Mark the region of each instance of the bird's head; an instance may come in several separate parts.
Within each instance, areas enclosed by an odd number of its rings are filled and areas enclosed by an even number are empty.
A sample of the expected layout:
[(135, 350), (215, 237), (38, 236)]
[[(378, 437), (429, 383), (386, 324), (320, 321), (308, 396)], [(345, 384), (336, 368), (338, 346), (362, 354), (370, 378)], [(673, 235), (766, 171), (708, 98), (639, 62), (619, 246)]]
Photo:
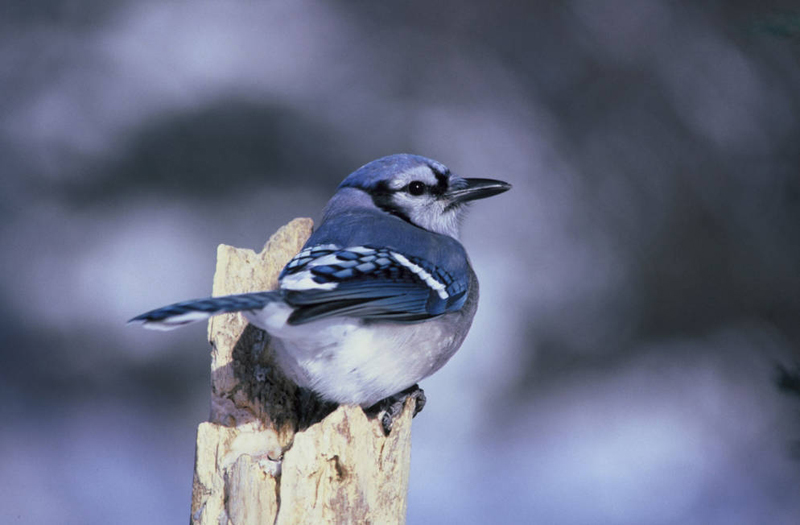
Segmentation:
[(397, 154), (381, 158), (366, 164), (351, 174), (340, 184), (339, 189), (352, 188), (366, 193), (376, 207), (423, 229), (457, 238), (461, 219), (467, 202), (496, 195), (510, 189), (511, 185), (505, 182), (489, 179), (463, 178), (453, 173), (441, 163), (421, 156), (408, 154)]

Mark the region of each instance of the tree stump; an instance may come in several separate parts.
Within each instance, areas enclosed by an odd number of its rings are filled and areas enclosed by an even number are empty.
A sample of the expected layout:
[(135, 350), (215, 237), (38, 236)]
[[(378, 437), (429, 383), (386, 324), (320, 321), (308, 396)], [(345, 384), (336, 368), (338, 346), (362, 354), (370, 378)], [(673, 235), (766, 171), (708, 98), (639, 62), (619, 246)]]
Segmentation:
[[(304, 429), (299, 428), (297, 388), (281, 374), (274, 364), (268, 334), (248, 324), (239, 313), (214, 316), (209, 322), (209, 340), (211, 344), (211, 412), (209, 420), (198, 426), (191, 512), (191, 523), (207, 525), (338, 523), (401, 523), (405, 521), (413, 407), (413, 400), (407, 402), (402, 415), (395, 421), (391, 434), (385, 437), (379, 421), (368, 419), (359, 406), (340, 406), (321, 421)], [(298, 252), (311, 233), (313, 222), (309, 219), (295, 219), (272, 236), (261, 252), (219, 245), (213, 296), (274, 289), (281, 269)]]

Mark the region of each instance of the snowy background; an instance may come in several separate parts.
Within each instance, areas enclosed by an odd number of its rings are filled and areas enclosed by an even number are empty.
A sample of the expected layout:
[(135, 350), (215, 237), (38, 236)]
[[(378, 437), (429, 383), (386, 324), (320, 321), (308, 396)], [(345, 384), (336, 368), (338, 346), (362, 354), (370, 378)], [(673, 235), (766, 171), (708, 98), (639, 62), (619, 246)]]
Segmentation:
[(408, 523), (689, 524), (800, 523), (800, 398), (779, 389), (777, 368), (800, 364), (800, 10), (794, 2), (625, 0), (542, 2), (411, 2), (226, 0), (181, 2), (48, 0), (0, 5), (0, 270), (0, 397), (0, 523), (185, 523), (188, 518), (196, 425), (207, 418), (209, 361), (204, 325), (163, 335), (124, 325), (128, 318), (159, 305), (210, 293), (217, 243), (258, 249), (277, 227), (300, 215), (315, 218), (342, 178), (369, 160), (400, 151), (433, 157), (463, 176), (507, 179), (514, 190), (474, 205), (462, 236), (482, 283), (482, 302), (471, 335), (449, 366), (423, 383), (430, 403), (415, 421)]

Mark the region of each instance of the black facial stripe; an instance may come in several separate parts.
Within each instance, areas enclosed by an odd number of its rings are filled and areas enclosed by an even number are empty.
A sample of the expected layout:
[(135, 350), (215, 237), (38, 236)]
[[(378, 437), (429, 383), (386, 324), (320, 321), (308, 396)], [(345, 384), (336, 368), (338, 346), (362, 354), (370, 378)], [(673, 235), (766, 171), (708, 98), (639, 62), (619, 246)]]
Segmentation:
[(407, 222), (411, 223), (410, 218), (405, 212), (394, 203), (392, 197), (397, 190), (392, 190), (385, 181), (382, 181), (369, 193), (375, 205), (381, 209), (406, 221)]
[(436, 186), (429, 187), (431, 194), (437, 197), (443, 195), (447, 192), (448, 186), (448, 180), (449, 178), (447, 174), (444, 174), (434, 170), (432, 170), (437, 180)]

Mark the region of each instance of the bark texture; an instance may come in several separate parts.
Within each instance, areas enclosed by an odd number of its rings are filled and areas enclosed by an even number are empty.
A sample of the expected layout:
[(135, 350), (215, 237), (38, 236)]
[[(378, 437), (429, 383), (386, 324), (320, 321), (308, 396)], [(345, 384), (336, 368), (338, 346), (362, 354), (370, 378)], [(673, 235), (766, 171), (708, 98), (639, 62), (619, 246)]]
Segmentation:
[[(341, 406), (319, 422), (300, 430), (298, 423), (298, 391), (274, 366), (268, 334), (246, 323), (241, 314), (227, 314), (212, 318), (209, 323), (209, 338), (211, 345), (211, 418), (198, 426), (191, 512), (191, 523), (207, 525), (231, 524), (370, 523), (404, 523), (406, 511), (413, 401), (408, 402), (389, 436), (384, 436), (378, 421), (368, 419), (360, 407)], [(272, 236), (260, 253), (219, 245), (213, 295), (223, 295), (276, 288), (279, 271), (300, 249), (311, 233), (313, 225), (311, 219), (295, 219)]]

